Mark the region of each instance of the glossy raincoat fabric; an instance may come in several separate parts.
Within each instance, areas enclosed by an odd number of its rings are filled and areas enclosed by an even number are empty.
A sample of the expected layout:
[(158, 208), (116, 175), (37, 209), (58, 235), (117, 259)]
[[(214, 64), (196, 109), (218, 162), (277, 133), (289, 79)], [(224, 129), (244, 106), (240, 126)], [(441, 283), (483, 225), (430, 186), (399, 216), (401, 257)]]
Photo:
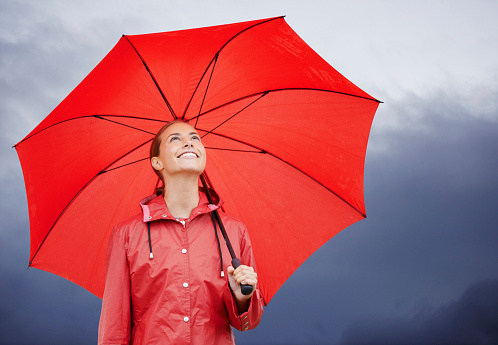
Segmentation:
[[(226, 277), (221, 277), (220, 255), (210, 212), (221, 205), (209, 205), (206, 197), (202, 192), (200, 202), (187, 220), (176, 219), (168, 212), (163, 196), (151, 196), (141, 201), (143, 213), (115, 227), (109, 241), (106, 274), (106, 281), (99, 330), (99, 345), (120, 344), (235, 344), (231, 326), (241, 331), (251, 329), (258, 325), (263, 311), (261, 294), (258, 288), (251, 298), (248, 311), (240, 315)], [(243, 264), (255, 267), (250, 241), (245, 225), (220, 211), (224, 224), (235, 251)], [(230, 263), (230, 256), (223, 242), (221, 246), (224, 270)], [(150, 259), (147, 222), (150, 222), (153, 259)]]

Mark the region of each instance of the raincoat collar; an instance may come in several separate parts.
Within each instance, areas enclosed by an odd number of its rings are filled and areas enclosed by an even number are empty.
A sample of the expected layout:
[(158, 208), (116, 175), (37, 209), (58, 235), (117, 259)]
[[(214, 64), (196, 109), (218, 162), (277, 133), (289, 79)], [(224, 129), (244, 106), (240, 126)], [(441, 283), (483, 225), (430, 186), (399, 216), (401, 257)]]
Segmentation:
[[(140, 205), (142, 209), (143, 217), (143, 222), (148, 222), (160, 219), (169, 219), (173, 220), (177, 219), (168, 211), (163, 195), (159, 195), (153, 194), (141, 200)], [(200, 197), (198, 207), (194, 208), (189, 219), (192, 219), (201, 214), (209, 213), (214, 210), (219, 208), (224, 203), (215, 192), (211, 190), (211, 193), (216, 205), (209, 204), (207, 197), (204, 192), (199, 191)]]

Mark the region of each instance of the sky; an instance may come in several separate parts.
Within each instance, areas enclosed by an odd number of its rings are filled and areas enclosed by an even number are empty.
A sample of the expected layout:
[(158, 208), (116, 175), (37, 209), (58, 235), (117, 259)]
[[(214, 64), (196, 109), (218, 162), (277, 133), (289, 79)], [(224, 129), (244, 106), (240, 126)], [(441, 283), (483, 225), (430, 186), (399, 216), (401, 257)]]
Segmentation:
[(93, 68), (124, 34), (137, 34), (194, 28), (285, 15), (287, 23), (320, 55), (347, 78), (374, 97), (384, 102), (378, 109), (371, 130), (365, 165), (365, 199), (367, 218), (345, 229), (320, 248), (292, 275), (266, 307), (261, 324), (253, 331), (236, 333), (236, 344), (498, 344), (498, 198), (498, 29), (496, 1), (377, 1), (258, 0), (248, 1), (177, 1), (161, 0), (125, 1), (1, 0), (0, 9), (0, 193), (0, 344), (96, 344), (101, 301), (89, 292), (55, 275), (28, 267), (29, 251), (29, 222), (22, 170), (13, 145), (26, 136)]

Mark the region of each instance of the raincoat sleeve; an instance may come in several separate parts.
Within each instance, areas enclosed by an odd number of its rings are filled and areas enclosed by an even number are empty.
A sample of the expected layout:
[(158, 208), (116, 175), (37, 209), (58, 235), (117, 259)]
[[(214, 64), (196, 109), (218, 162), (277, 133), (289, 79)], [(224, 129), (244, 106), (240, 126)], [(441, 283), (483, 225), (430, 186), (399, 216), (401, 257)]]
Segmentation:
[(107, 258), (105, 286), (99, 327), (98, 344), (101, 345), (129, 344), (131, 328), (131, 308), (129, 264), (127, 259), (126, 250), (121, 233), (117, 227), (113, 231), (110, 238), (107, 253)]
[[(247, 311), (239, 315), (235, 299), (232, 293), (227, 278), (227, 283), (225, 284), (224, 299), (228, 312), (230, 325), (240, 331), (244, 331), (255, 328), (260, 322), (263, 312), (263, 301), (260, 290), (256, 286), (256, 290), (251, 297), (248, 309)], [(242, 226), (240, 233), (240, 263), (253, 267), (257, 273), (255, 262), (252, 251), (251, 243), (245, 226)]]

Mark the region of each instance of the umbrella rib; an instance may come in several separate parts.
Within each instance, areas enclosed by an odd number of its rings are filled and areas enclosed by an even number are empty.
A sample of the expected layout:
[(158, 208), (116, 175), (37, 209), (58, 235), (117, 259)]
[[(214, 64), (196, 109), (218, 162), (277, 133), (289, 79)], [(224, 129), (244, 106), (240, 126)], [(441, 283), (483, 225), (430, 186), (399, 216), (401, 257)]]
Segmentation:
[[(229, 105), (243, 100), (249, 98), (254, 97), (258, 95), (266, 95), (270, 93), (282, 91), (296, 91), (300, 90), (305, 91), (313, 91), (326, 92), (338, 94), (348, 96), (359, 98), (380, 103), (384, 103), (381, 101), (376, 99), (337, 91), (324, 89), (312, 88), (283, 88), (279, 89), (276, 89), (261, 91), (235, 99), (208, 110), (201, 114), (186, 121), (188, 122), (198, 117), (204, 116), (211, 112), (212, 112)], [(248, 107), (246, 106), (244, 109)], [(254, 102), (250, 103), (253, 104)]]
[(229, 149), (225, 148), (211, 147), (205, 146), (205, 149), (215, 150), (226, 151), (234, 152), (251, 153), (265, 153), (260, 150), (260, 151), (243, 150), (239, 149)]
[(144, 161), (149, 159), (148, 157), (144, 157), (146, 158), (139, 159), (132, 162), (121, 165), (107, 170), (105, 169), (99, 172), (98, 175), (99, 175), (113, 171), (130, 165)]
[(105, 118), (99, 115), (96, 115), (93, 117), (103, 120), (120, 125), (130, 128), (147, 133), (153, 135), (155, 135), (155, 133), (144, 130), (139, 128), (122, 123), (108, 119)]
[[(73, 197), (67, 204), (61, 212), (50, 228), (47, 233), (30, 260), (27, 267), (30, 267), (37, 254), (58, 222), (69, 207), (78, 196), (99, 176), (108, 171), (105, 170), (126, 156), (130, 154), (151, 141), (152, 141), (152, 137), (151, 139), (144, 142), (134, 148), (121, 156), (112, 162), (106, 167), (100, 171), (87, 182)], [(137, 162), (133, 162), (128, 164), (122, 165), (124, 166)], [(110, 171), (115, 169), (111, 169)]]
[[(182, 116), (182, 119), (184, 119), (187, 111), (193, 99), (193, 98), (197, 91), (209, 68), (213, 62), (216, 62), (220, 53), (227, 45), (229, 43), (238, 36), (242, 34), (244, 32), (257, 26), (277, 19), (281, 19), (285, 17), (286, 16), (278, 16), (280, 17), (276, 17), (265, 20), (254, 24), (242, 30), (230, 38), (216, 53), (213, 57), (212, 59), (207, 66), (198, 83), (186, 107)], [(214, 65), (213, 68), (211, 75), (211, 77), (214, 71)], [(205, 93), (206, 94), (207, 92), (207, 87)]]
[(131, 41), (128, 36), (124, 35), (122, 36), (127, 39), (127, 40), (134, 50), (142, 62), (142, 63), (146, 69), (153, 81), (160, 94), (171, 113), (171, 114), (175, 120), (178, 119), (171, 105), (167, 99), (154, 76), (143, 58), (135, 46)]
[[(160, 122), (164, 123), (164, 120), (160, 120), (140, 117), (124, 115), (84, 115), (86, 116), (81, 116), (69, 119), (64, 120), (53, 124), (35, 133), (29, 135), (19, 142), (13, 146), (14, 148), (25, 141), (42, 132), (50, 128), (63, 123), (75, 120), (87, 118), (91, 118), (91, 117), (103, 120), (108, 120), (103, 117), (113, 117), (126, 118), (151, 121)], [(111, 120), (108, 121), (142, 131), (150, 134), (154, 135), (156, 134), (141, 129)]]
[[(201, 114), (202, 108), (209, 88), (216, 64), (217, 61), (219, 56), (219, 54), (218, 52), (215, 56), (215, 58), (212, 70), (211, 71), (211, 72), (206, 89), (204, 93), (203, 99), (199, 109), (199, 115)], [(199, 117), (198, 118), (197, 116), (195, 126), (193, 127), (197, 126), (198, 121)], [(183, 121), (185, 115), (185, 113), (182, 118)]]
[[(211, 133), (211, 134), (236, 142), (240, 143), (253, 148), (259, 151), (254, 153), (267, 154), (284, 163), (317, 183), (333, 194), (356, 211), (366, 219), (366, 215), (360, 211), (350, 203), (322, 183), (299, 168), (289, 162), (274, 154), (257, 146), (222, 134), (216, 133)], [(199, 128), (196, 129), (208, 132), (207, 131)]]
[[(224, 121), (219, 124), (215, 127), (210, 130), (210, 131), (206, 133), (201, 137), (204, 137), (221, 126), (225, 123), (232, 119), (234, 117), (239, 114), (244, 110), (259, 100), (269, 93), (270, 92), (266, 92), (262, 94), (261, 95), (261, 96), (256, 99), (237, 112), (233, 115), (228, 118)], [(197, 118), (198, 120), (198, 117)], [(196, 122), (197, 124), (197, 121)]]

